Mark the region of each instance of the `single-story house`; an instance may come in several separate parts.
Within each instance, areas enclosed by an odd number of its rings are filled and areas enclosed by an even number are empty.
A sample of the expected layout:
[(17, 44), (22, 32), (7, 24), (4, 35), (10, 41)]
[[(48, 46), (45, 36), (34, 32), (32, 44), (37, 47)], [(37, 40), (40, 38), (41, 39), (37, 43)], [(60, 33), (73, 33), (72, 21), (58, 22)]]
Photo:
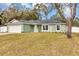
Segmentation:
[(66, 32), (67, 31), (66, 24), (67, 23), (63, 23), (60, 21), (55, 21), (57, 20), (52, 21), (48, 20), (32, 20), (28, 21), (24, 20), (18, 20), (14, 19), (5, 25), (7, 25), (7, 32), (15, 33), (28, 32)]

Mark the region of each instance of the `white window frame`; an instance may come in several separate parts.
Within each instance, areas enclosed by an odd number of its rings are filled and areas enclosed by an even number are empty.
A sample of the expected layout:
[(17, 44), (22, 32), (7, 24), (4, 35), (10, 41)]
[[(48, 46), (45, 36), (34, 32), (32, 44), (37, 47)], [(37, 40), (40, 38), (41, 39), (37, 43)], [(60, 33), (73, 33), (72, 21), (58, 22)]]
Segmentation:
[[(61, 24), (57, 24), (56, 26), (56, 30), (57, 32), (61, 31)], [(59, 26), (59, 30), (57, 30), (57, 26)]]
[(43, 30), (48, 30), (48, 25), (43, 25)]
[[(49, 25), (48, 25), (44, 24), (46, 25), (42, 25), (42, 32), (48, 32), (49, 31), (49, 27)], [(47, 26), (48, 26), (47, 28), (48, 28), (46, 31), (46, 27)], [(45, 31), (43, 27), (45, 26)]]

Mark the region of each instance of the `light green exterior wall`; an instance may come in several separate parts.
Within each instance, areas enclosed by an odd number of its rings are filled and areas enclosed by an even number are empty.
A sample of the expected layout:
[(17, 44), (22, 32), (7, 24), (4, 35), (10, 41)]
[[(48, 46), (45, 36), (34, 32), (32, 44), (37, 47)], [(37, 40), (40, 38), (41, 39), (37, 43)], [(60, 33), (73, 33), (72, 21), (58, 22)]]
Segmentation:
[(43, 30), (43, 25), (42, 28), (42, 32), (66, 32), (67, 30), (66, 25), (64, 24), (58, 24), (60, 25), (60, 29), (61, 30), (57, 31), (57, 24), (51, 24), (53, 25), (48, 25), (48, 30), (46, 31)]
[[(22, 26), (22, 32), (34, 32), (34, 25), (28, 25), (26, 24)], [(42, 26), (38, 25), (37, 24), (38, 32), (41, 32), (41, 27)]]
[(25, 24), (27, 25), (23, 25), (22, 29), (23, 27), (22, 31), (23, 29), (23, 32), (33, 32), (34, 30), (34, 26), (33, 25), (29, 25)]
[(60, 25), (60, 29), (61, 30), (57, 31), (57, 24), (53, 24), (52, 27), (52, 32), (66, 32), (67, 30), (66, 25), (64, 24), (58, 24)]
[[(60, 31), (57, 31), (57, 24), (51, 24), (53, 25), (48, 25), (48, 31), (43, 31), (42, 25), (37, 25), (37, 28), (38, 32), (66, 32), (67, 30), (66, 25), (64, 24), (60, 24), (60, 29), (61, 27)], [(22, 26), (22, 32), (34, 32), (34, 25), (28, 25), (30, 24), (26, 25), (28, 24)]]

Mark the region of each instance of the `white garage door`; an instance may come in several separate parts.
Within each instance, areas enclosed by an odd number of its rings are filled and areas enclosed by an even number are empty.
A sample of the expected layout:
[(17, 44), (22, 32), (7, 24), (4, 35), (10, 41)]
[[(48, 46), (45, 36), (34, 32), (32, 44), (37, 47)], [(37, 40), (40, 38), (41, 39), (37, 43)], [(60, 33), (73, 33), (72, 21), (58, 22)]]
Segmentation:
[(12, 25), (8, 26), (8, 32), (13, 33), (21, 33), (22, 32), (21, 27), (21, 25)]

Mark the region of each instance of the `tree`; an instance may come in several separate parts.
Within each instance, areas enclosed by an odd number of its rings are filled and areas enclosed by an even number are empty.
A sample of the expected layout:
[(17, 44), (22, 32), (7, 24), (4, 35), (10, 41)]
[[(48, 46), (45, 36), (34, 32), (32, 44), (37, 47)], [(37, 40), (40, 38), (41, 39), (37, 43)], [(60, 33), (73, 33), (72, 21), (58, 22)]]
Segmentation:
[[(15, 5), (13, 4), (12, 4), (8, 7), (10, 8), (5, 9), (2, 15), (0, 16), (2, 16), (1, 19), (1, 23), (4, 24), (10, 21), (17, 16), (17, 12), (18, 13)], [(19, 15), (20, 15), (20, 14), (19, 13)]]
[(30, 10), (26, 8), (22, 10), (21, 9), (17, 9), (15, 4), (13, 2), (10, 6), (3, 11), (0, 11), (0, 23), (1, 25), (9, 22), (14, 19), (21, 20), (37, 20), (38, 18), (38, 13), (37, 15), (36, 11), (32, 10)]
[(0, 11), (0, 25), (2, 25), (2, 21), (3, 19), (2, 14), (3, 16), (4, 11)]
[[(72, 28), (72, 23), (76, 15), (76, 8), (77, 4), (76, 3), (64, 4), (55, 3), (55, 6), (59, 13), (62, 19), (66, 21), (67, 25), (67, 37), (69, 38), (73, 37), (71, 36), (72, 30), (71, 32)], [(67, 4), (69, 7), (70, 13), (70, 17), (68, 18), (65, 17), (61, 11), (62, 11), (62, 8), (59, 7), (62, 7), (62, 5), (65, 5), (65, 8)], [(66, 12), (66, 11), (65, 10), (65, 12)]]
[[(46, 4), (41, 3), (39, 4), (37, 3), (34, 7), (34, 11), (35, 9), (40, 17), (38, 18), (41, 19), (42, 19), (42, 16), (46, 15), (45, 16), (46, 20), (47, 18), (48, 13), (48, 9), (46, 5)], [(44, 15), (43, 14), (44, 12)]]
[(39, 18), (37, 13), (35, 13), (37, 12), (33, 10), (27, 11), (28, 10), (22, 12), (22, 17), (19, 19), (28, 20), (37, 20)]

